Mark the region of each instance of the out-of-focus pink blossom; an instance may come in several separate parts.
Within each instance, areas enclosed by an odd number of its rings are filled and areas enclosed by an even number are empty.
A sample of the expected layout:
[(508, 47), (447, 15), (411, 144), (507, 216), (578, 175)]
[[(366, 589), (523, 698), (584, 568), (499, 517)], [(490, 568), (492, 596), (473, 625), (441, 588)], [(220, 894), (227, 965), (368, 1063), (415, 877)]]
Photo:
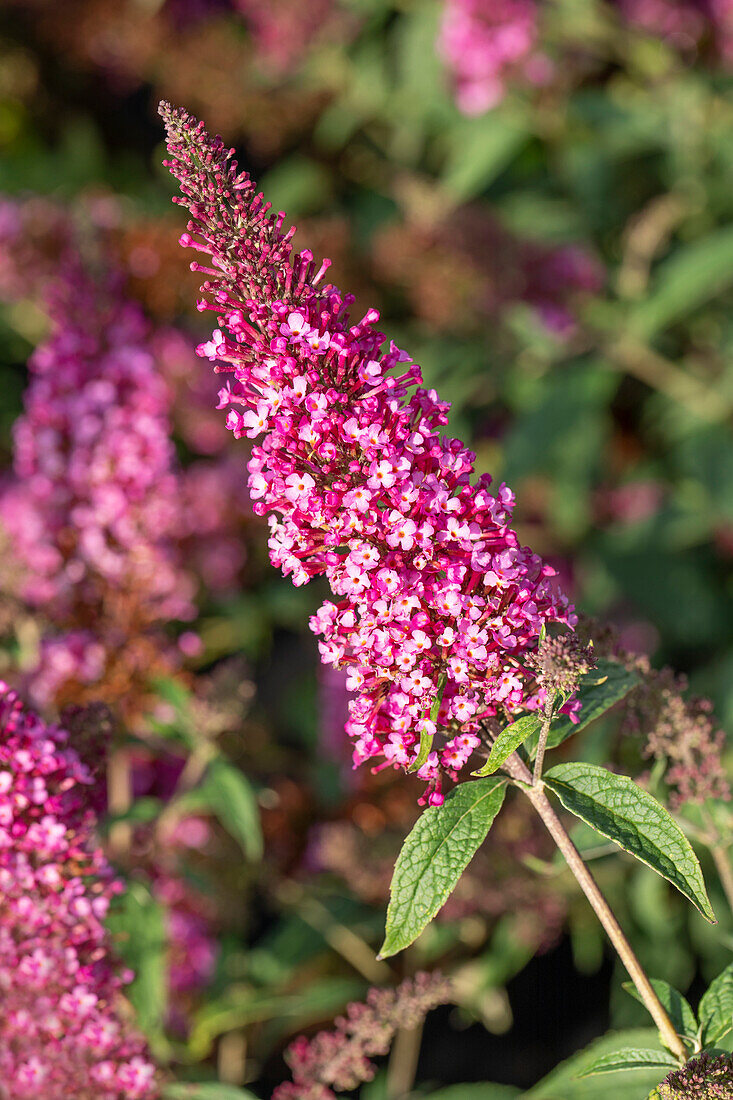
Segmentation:
[(28, 567), (22, 594), (32, 605), (46, 608), (58, 622), (69, 616), (78, 601), (92, 607), (100, 603), (104, 586), (136, 593), (147, 621), (191, 617), (192, 584), (176, 560), (172, 544), (178, 521), (178, 488), (173, 470), (174, 454), (167, 421), (168, 394), (146, 345), (148, 330), (140, 311), (109, 287), (99, 289), (80, 271), (66, 271), (49, 299), (52, 327), (50, 338), (36, 349), (29, 362), (31, 381), (24, 400), (24, 412), (14, 426), (14, 483), (2, 497), (2, 518), (13, 539), (14, 549)]
[(729, 0), (614, 0), (622, 16), (630, 23), (653, 35), (663, 39), (672, 47), (686, 54), (693, 54), (706, 46), (719, 61), (727, 65), (733, 63), (733, 3)]
[(150, 670), (150, 653), (131, 655), (146, 633), (174, 619), (188, 620), (195, 615), (193, 578), (184, 567), (179, 542), (184, 505), (170, 433), (169, 393), (148, 347), (150, 329), (139, 308), (126, 300), (112, 278), (94, 278), (68, 259), (48, 292), (51, 332), (29, 359), (30, 382), (24, 398), (24, 411), (15, 424), (13, 476), (0, 495), (0, 519), (10, 538), (13, 556), (22, 568), (18, 594), (51, 623), (56, 633), (43, 640), (38, 668), (31, 675), (31, 693), (38, 704), (50, 703), (68, 683), (83, 688), (116, 677), (124, 694), (123, 680), (109, 673), (108, 664)]
[(178, 995), (196, 991), (205, 986), (212, 976), (218, 954), (218, 948), (212, 934), (210, 915), (198, 897), (180, 876), (161, 873), (154, 878), (152, 890), (154, 895), (165, 907), (167, 922), (168, 960), (168, 984), (174, 1006)]
[(596, 512), (600, 520), (611, 521), (627, 524), (639, 523), (657, 514), (664, 499), (664, 488), (659, 482), (651, 480), (638, 480), (611, 488), (602, 489), (597, 492), (595, 502)]
[(63, 686), (71, 682), (89, 687), (100, 682), (105, 670), (107, 656), (104, 645), (89, 631), (76, 630), (42, 639), (37, 669), (32, 676), (28, 691), (33, 703), (40, 707), (48, 707), (58, 695)]
[(16, 695), (0, 682), (0, 1091), (10, 1100), (151, 1100), (158, 1095), (155, 1070), (148, 1056), (143, 1038), (131, 1029), (122, 1001), (122, 989), (131, 976), (116, 970), (104, 922), (112, 897), (122, 891), (94, 838), (95, 818), (85, 793), (92, 777), (68, 742), (68, 733), (56, 726), (46, 726), (33, 713), (24, 709)]
[(322, 34), (334, 14), (334, 0), (308, 0), (307, 4), (299, 0), (250, 0), (234, 0), (235, 7), (241, 12), (254, 38), (259, 56), (274, 70), (281, 72), (298, 63), (303, 57), (315, 38)]
[(535, 0), (447, 0), (442, 19), (438, 49), (452, 75), (458, 107), (467, 115), (479, 115), (495, 106), (504, 98), (507, 83), (514, 78), (528, 83), (544, 84), (552, 74), (551, 62), (538, 50), (538, 6)]

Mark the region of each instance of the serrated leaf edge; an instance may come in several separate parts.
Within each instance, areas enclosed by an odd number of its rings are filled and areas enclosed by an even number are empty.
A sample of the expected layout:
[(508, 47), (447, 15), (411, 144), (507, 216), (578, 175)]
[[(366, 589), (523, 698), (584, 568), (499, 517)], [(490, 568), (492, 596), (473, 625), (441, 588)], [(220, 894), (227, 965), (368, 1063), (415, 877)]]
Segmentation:
[[(420, 817), (406, 838), (395, 865), (390, 890), (390, 898), (385, 926), (385, 938), (377, 958), (381, 960), (395, 955), (415, 941), (445, 903), (455, 886), (450, 888), (440, 895), (441, 899), (438, 906), (425, 922), (413, 938), (407, 943), (385, 953), (393, 926), (393, 889), (400, 860), (410, 838), (415, 830), (424, 818)], [(501, 800), (494, 816), (487, 829), (487, 833), (501, 809), (508, 782), (502, 778), (497, 777), (490, 790), (465, 810), (457, 820), (449, 833), (442, 839), (435, 852), (433, 860), (461, 822), (474, 811), (481, 798), (487, 798), (497, 790), (504, 788)], [(463, 867), (467, 866), (483, 840), (476, 847)]]
[[(649, 1068), (665, 1068), (674, 1069), (679, 1068), (679, 1063), (674, 1056), (663, 1051), (631, 1048), (610, 1053), (597, 1060), (578, 1074), (578, 1079), (609, 1073), (635, 1070)], [(626, 1058), (626, 1063), (617, 1064), (620, 1060)], [(639, 1061), (641, 1055), (649, 1056)]]
[[(556, 766), (543, 776), (543, 782), (555, 793), (567, 810), (618, 846), (622, 850), (627, 852), (665, 879), (690, 901), (702, 916), (712, 924), (718, 924), (710, 902), (698, 858), (683, 831), (666, 808), (651, 795), (636, 784), (628, 776), (618, 775), (596, 765), (582, 764), (581, 766), (594, 770), (603, 771), (627, 781), (637, 787), (640, 793), (653, 801), (667, 816), (686, 846), (699, 873), (702, 886), (702, 895), (707, 905), (707, 913), (703, 906), (675, 883), (640, 855), (626, 848), (617, 840), (604, 831), (596, 824), (566, 804), (562, 796), (561, 788), (577, 789), (566, 781), (555, 780), (552, 775), (553, 771), (570, 766), (569, 763)], [(585, 792), (578, 791), (582, 796)]]

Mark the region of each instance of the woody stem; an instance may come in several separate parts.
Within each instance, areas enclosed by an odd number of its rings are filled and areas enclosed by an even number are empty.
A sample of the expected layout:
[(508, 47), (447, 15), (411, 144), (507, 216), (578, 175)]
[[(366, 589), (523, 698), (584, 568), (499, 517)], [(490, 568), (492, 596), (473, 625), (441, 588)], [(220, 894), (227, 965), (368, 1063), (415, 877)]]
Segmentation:
[(688, 1056), (686, 1048), (652, 986), (650, 981), (589, 869), (584, 862), (545, 794), (542, 783), (533, 786), (533, 776), (518, 754), (514, 753), (505, 763), (504, 768), (510, 776), (521, 783), (523, 790), (534, 806), (592, 907), (631, 978), (643, 1002), (657, 1026), (665, 1044), (683, 1064)]

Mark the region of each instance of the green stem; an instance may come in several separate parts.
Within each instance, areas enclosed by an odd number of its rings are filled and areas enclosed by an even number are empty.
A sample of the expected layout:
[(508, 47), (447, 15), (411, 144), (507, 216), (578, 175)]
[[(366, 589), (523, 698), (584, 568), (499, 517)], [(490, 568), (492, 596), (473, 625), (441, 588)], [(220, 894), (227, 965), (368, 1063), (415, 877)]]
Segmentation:
[(729, 856), (730, 844), (725, 842), (710, 810), (706, 804), (701, 807), (703, 821), (707, 830), (701, 838), (711, 852), (727, 900), (730, 908), (733, 913), (733, 871)]
[(533, 784), (536, 785), (540, 782), (542, 774), (545, 753), (549, 732), (554, 709), (555, 693), (551, 692), (548, 696), (545, 705), (543, 715), (543, 720), (539, 736), (537, 750), (535, 758), (533, 777)]
[(729, 855), (729, 849), (719, 844), (711, 845), (710, 850), (724, 891), (731, 911), (733, 911), (733, 869), (730, 862)]
[[(108, 812), (112, 815), (121, 815), (128, 812), (132, 804), (132, 772), (129, 751), (124, 747), (117, 747), (110, 755), (107, 765), (107, 792)], [(108, 848), (114, 859), (123, 860), (128, 855), (132, 839), (132, 827), (129, 822), (117, 821), (110, 828), (108, 838)]]
[(386, 1092), (388, 1100), (401, 1100), (409, 1094), (413, 1087), (419, 1056), (423, 1031), (422, 1020), (416, 1027), (399, 1029), (396, 1034), (392, 1049), (387, 1072)]

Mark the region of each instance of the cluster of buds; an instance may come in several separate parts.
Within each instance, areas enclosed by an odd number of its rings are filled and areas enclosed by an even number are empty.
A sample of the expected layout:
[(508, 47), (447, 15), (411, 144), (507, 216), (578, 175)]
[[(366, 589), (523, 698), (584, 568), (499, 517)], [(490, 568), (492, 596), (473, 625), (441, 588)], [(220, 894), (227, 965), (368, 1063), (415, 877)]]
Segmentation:
[(671, 803), (675, 808), (687, 803), (702, 805), (709, 799), (729, 801), (732, 794), (723, 759), (725, 733), (716, 726), (712, 702), (708, 698), (689, 696), (687, 679), (668, 668), (654, 669), (647, 655), (630, 653), (621, 646), (614, 631), (585, 621), (578, 634), (592, 634), (594, 653), (616, 661), (638, 674), (640, 682), (629, 694), (623, 704), (622, 734), (641, 739), (643, 756), (668, 764), (664, 780), (669, 786)]
[[(270, 513), (270, 560), (298, 585), (325, 574), (334, 593), (311, 619), (323, 661), (348, 670), (347, 688), (354, 693), (347, 730), (352, 738), (355, 764), (380, 757), (383, 765), (415, 770), (428, 785), (426, 798), (439, 805), (442, 772), (455, 777), (479, 743), (478, 730), (482, 718), (540, 706), (543, 698), (524, 662), (547, 622), (576, 623), (573, 611), (551, 581), (555, 571), (521, 543), (510, 525), (514, 498), (504, 484), (492, 495), (485, 473), (472, 484), (474, 455), (459, 441), (440, 434), (450, 407), (432, 390), (421, 389), (421, 370), (392, 342), (386, 350), (375, 309), (353, 325), (347, 312), (352, 299), (323, 281), (328, 261), (317, 268), (309, 251), (294, 254), (282, 212), (275, 217), (246, 173), (239, 173), (231, 151), (186, 113), (163, 104), (172, 169), (192, 217), (181, 243), (211, 256), (211, 265), (191, 264), (206, 276), (200, 308), (217, 312), (219, 328), (197, 350), (230, 377), (218, 401), (235, 436), (264, 437), (249, 461), (249, 487), (257, 514)], [(447, 734), (440, 752), (430, 747), (438, 726)]]
[(273, 1100), (334, 1100), (334, 1092), (351, 1090), (372, 1079), (376, 1071), (371, 1059), (387, 1053), (394, 1035), (398, 1029), (415, 1029), (431, 1009), (450, 1000), (450, 985), (440, 974), (418, 973), (414, 979), (405, 979), (397, 989), (371, 989), (367, 995), (366, 1003), (353, 1003), (348, 1006), (346, 1016), (336, 1019), (334, 1031), (318, 1033), (311, 1041), (301, 1036), (289, 1048), (285, 1056), (292, 1070), (293, 1080), (278, 1087), (273, 1095)]
[(659, 1100), (728, 1100), (733, 1091), (733, 1058), (726, 1054), (715, 1057), (704, 1054), (699, 1057), (691, 1060), (683, 1069), (671, 1072), (658, 1089)]
[(692, 803), (703, 804), (708, 798), (730, 800), (731, 794), (722, 759), (726, 734), (715, 726), (712, 702), (706, 698), (686, 696), (687, 683), (684, 677), (677, 676), (670, 669), (654, 670), (650, 669), (641, 685), (631, 697), (628, 721), (631, 728), (646, 733), (645, 756), (656, 759), (669, 762), (665, 780), (671, 788), (673, 804)]
[(567, 699), (574, 693), (582, 676), (595, 666), (592, 646), (585, 646), (579, 637), (572, 633), (565, 633), (554, 637), (547, 636), (542, 639), (535, 653), (528, 655), (527, 663), (536, 670), (538, 684), (549, 694), (558, 693)]
[(121, 991), (131, 976), (116, 971), (104, 922), (112, 897), (122, 890), (94, 839), (95, 815), (90, 809), (86, 791), (92, 785), (92, 775), (68, 743), (68, 733), (56, 726), (46, 726), (36, 715), (24, 709), (14, 692), (0, 683), (0, 996), (0, 1091), (11, 1100), (69, 1100), (153, 1100), (158, 1094), (154, 1068), (148, 1057), (144, 1040), (129, 1027)]

